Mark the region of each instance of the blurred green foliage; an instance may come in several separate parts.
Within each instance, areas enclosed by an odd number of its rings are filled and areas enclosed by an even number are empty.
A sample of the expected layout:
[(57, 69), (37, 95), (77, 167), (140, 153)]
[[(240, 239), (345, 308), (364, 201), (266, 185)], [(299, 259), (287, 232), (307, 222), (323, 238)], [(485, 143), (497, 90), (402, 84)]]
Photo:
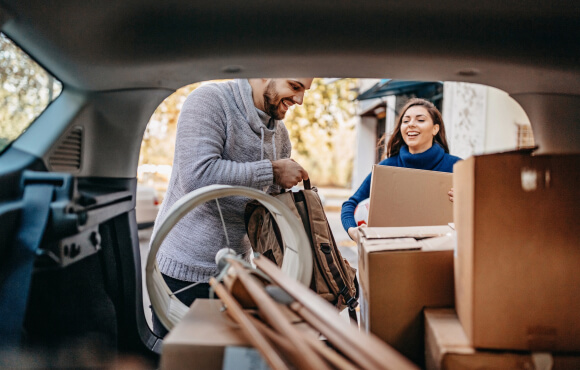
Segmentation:
[(295, 107), (288, 112), (284, 121), (290, 133), (293, 148), (291, 156), (308, 171), (312, 184), (317, 186), (350, 187), (354, 160), (356, 111), (356, 90), (359, 84), (358, 79), (336, 79), (329, 83), (324, 79), (315, 79), (310, 90), (306, 92), (303, 105)]
[[(289, 131), (293, 149), (292, 157), (308, 171), (314, 186), (350, 187), (354, 155), (354, 129), (356, 120), (355, 103), (356, 94), (355, 90), (358, 86), (358, 79), (339, 79), (329, 83), (322, 79), (315, 79), (310, 90), (306, 92), (303, 105), (294, 107), (288, 112), (284, 121)], [(139, 164), (172, 165), (175, 146), (175, 137), (179, 112), (186, 97), (201, 84), (197, 83), (179, 89), (162, 103), (153, 114), (145, 132), (140, 154)], [(164, 174), (145, 174), (138, 180), (155, 185), (158, 190), (164, 191), (162, 183), (169, 180)]]
[(62, 85), (4, 35), (0, 33), (0, 152), (23, 133), (42, 111), (44, 111), (50, 102), (59, 95), (62, 89)]

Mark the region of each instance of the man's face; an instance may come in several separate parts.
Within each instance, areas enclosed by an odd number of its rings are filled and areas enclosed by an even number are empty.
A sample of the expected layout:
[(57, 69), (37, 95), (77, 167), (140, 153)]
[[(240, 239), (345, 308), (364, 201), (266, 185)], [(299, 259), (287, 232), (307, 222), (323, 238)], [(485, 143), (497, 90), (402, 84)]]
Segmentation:
[(278, 120), (280, 120), (284, 118), (289, 108), (295, 104), (302, 104), (305, 91), (309, 89), (311, 86), (313, 79), (303, 79), (271, 79), (267, 84), (263, 95), (264, 103), (264, 109), (265, 113)]

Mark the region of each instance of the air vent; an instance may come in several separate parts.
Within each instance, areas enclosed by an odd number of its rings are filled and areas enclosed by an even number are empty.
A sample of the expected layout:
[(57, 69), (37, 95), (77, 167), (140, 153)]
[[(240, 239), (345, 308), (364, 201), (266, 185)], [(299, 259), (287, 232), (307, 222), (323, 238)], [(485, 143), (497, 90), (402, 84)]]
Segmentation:
[(52, 154), (49, 159), (50, 168), (54, 171), (69, 172), (75, 172), (79, 170), (81, 165), (82, 134), (82, 127), (75, 127), (68, 135), (65, 139)]

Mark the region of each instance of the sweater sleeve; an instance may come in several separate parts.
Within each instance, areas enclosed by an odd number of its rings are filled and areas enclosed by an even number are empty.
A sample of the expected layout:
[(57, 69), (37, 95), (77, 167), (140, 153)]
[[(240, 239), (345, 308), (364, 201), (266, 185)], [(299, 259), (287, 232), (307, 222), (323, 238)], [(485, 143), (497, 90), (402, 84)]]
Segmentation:
[[(358, 204), (362, 201), (370, 197), (370, 190), (372, 175), (372, 171), (365, 179), (357, 190), (348, 200), (343, 203), (341, 210), (341, 219), (343, 227), (347, 232), (349, 228), (357, 226), (354, 216), (354, 212)], [(391, 157), (382, 160), (378, 165), (398, 166), (397, 159), (396, 157)]]
[(208, 86), (199, 88), (186, 99), (179, 117), (176, 142), (174, 171), (180, 171), (180, 186), (184, 192), (189, 192), (207, 185), (216, 184), (236, 185), (260, 188), (273, 183), (273, 174), (271, 162), (267, 159), (253, 162), (239, 162), (223, 159), (222, 154), (226, 145), (228, 124), (225, 112), (222, 104), (226, 104), (218, 89)]
[(343, 203), (341, 210), (341, 219), (343, 227), (347, 232), (349, 228), (357, 226), (354, 216), (354, 212), (358, 204), (365, 199), (369, 198), (370, 194), (371, 177), (372, 173), (370, 173), (365, 179), (358, 189), (348, 200)]

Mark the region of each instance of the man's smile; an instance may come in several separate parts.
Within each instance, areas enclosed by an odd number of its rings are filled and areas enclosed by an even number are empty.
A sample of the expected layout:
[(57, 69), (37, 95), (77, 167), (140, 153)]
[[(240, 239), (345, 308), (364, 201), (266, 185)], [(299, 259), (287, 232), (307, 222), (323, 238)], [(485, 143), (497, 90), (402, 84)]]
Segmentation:
[(290, 107), (294, 104), (286, 99), (282, 99), (280, 105), (281, 110), (284, 112), (286, 112), (289, 108)]

